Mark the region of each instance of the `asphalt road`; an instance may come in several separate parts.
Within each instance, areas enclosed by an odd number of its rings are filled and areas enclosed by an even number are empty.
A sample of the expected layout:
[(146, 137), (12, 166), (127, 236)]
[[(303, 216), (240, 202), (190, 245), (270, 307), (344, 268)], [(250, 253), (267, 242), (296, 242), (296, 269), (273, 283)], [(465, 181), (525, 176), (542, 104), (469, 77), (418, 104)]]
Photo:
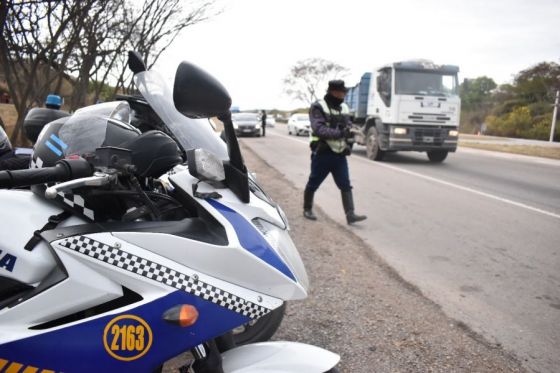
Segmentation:
[[(492, 343), (500, 344), (519, 358), (526, 367), (539, 372), (557, 372), (560, 368), (560, 161), (540, 159), (460, 148), (442, 164), (430, 164), (424, 154), (407, 152), (393, 155), (383, 162), (373, 162), (365, 158), (365, 148), (357, 147), (349, 161), (357, 213), (367, 214), (369, 219), (351, 229), (364, 240), (406, 280), (419, 288), (423, 294), (437, 303), (451, 317), (463, 323)], [(302, 191), (309, 173), (309, 152), (306, 138), (290, 136), (280, 123), (263, 138), (245, 138), (241, 141), (297, 186), (294, 198), (302, 200)], [(337, 222), (345, 223), (339, 192), (329, 177), (316, 195), (316, 203)]]

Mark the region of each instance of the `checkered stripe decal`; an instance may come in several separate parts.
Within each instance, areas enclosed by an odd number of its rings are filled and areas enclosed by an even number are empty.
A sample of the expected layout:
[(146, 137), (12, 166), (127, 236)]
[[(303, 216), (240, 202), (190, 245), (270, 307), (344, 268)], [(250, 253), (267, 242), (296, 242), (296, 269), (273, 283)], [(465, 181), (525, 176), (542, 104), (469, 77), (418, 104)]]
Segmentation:
[[(60, 202), (64, 203), (69, 206), (73, 208), (77, 211), (81, 213), (88, 218), (95, 221), (95, 215), (93, 210), (85, 206), (85, 200), (79, 195), (74, 195), (73, 193), (69, 193), (59, 192), (55, 198)], [(31, 159), (30, 168), (42, 168), (43, 161), (39, 156), (35, 159), (37, 160)]]
[(93, 210), (85, 206), (85, 200), (79, 195), (71, 193), (59, 192), (55, 198), (59, 201), (73, 208), (77, 211), (81, 213), (88, 218), (95, 221), (95, 215)]
[(269, 309), (255, 304), (214, 286), (159, 264), (83, 236), (77, 236), (63, 240), (59, 245), (112, 265), (194, 295), (200, 297), (213, 303), (253, 319), (259, 318), (268, 313)]
[(41, 158), (39, 157), (37, 157), (35, 161), (32, 156), (30, 164), (30, 168), (42, 168), (43, 162)]

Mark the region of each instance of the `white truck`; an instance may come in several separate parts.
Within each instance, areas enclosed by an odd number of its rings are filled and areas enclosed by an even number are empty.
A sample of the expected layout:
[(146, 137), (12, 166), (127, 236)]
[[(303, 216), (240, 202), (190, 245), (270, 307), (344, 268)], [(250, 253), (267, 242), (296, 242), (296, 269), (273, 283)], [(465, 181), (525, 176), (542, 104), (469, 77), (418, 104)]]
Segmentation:
[(354, 118), (354, 139), (356, 143), (366, 146), (367, 156), (373, 160), (381, 161), (387, 152), (404, 151), (413, 151), (426, 152), (430, 161), (438, 163), (444, 161), (448, 153), (456, 151), (458, 139), (458, 130), (460, 115), (460, 100), (458, 92), (458, 67), (453, 65), (437, 65), (427, 60), (413, 60), (392, 63), (381, 67), (372, 73), (365, 73), (357, 85), (349, 89), (345, 100)]

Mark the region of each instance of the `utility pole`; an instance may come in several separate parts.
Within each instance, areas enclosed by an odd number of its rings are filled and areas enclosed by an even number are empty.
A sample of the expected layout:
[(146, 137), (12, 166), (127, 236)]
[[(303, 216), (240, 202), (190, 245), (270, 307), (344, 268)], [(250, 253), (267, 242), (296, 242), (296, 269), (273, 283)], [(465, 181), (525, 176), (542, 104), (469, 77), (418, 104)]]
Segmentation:
[(557, 91), (556, 93), (556, 97), (554, 105), (553, 116), (552, 120), (550, 137), (549, 142), (553, 142), (554, 135), (555, 131), (556, 120), (558, 107), (559, 105), (559, 101), (560, 91)]

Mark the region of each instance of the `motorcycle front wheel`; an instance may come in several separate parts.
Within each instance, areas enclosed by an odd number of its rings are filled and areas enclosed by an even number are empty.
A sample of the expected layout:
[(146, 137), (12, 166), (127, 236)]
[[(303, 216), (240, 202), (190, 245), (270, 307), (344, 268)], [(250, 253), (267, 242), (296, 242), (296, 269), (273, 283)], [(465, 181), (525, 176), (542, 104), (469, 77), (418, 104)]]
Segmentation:
[(264, 316), (256, 320), (253, 320), (233, 330), (233, 337), (235, 345), (239, 346), (247, 344), (268, 341), (275, 333), (282, 322), (286, 308), (286, 303), (284, 302), (281, 306), (275, 309)]

